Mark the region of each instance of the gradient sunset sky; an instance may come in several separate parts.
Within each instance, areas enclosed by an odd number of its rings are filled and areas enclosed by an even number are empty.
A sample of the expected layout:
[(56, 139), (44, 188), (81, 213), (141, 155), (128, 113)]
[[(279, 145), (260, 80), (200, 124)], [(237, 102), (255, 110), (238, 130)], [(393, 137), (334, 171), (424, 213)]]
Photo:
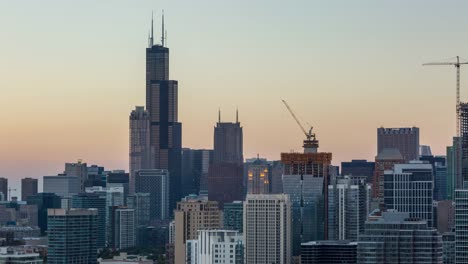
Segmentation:
[[(74, 162), (79, 159), (111, 169), (128, 169), (128, 115), (135, 105), (145, 105), (145, 51), (152, 9), (155, 13), (156, 37), (160, 39), (161, 9), (165, 10), (166, 26), (170, 51), (170, 78), (179, 81), (179, 119), (183, 124), (183, 146), (193, 148), (212, 148), (214, 127), (220, 106), (223, 121), (234, 121), (237, 106), (244, 131), (244, 157), (249, 158), (257, 155), (278, 160), (281, 152), (300, 151), (304, 136), (280, 101), (285, 98), (301, 119), (315, 127), (321, 151), (333, 152), (333, 164), (352, 159), (373, 159), (376, 154), (376, 127), (420, 127), (421, 144), (430, 145), (434, 154), (444, 154), (455, 132), (455, 69), (451, 67), (422, 67), (421, 63), (446, 60), (457, 55), (468, 58), (468, 1), (432, 1), (428, 0), (364, 1), (294, 1), (250, 0), (146, 1), (44, 0), (40, 1), (0, 1), (0, 176), (7, 177), (16, 187), (20, 178), (53, 175), (63, 171), (65, 162)], [(462, 69), (462, 100), (466, 98), (467, 74)]]

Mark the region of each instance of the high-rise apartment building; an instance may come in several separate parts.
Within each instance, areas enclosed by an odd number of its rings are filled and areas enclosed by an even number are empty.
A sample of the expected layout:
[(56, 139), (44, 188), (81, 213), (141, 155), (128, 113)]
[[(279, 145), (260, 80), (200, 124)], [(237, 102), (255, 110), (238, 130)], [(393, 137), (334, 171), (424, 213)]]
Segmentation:
[(342, 162), (341, 165), (341, 175), (346, 176), (344, 175), (359, 176), (366, 176), (367, 180), (368, 183), (372, 183), (372, 179), (374, 174), (375, 166), (375, 162), (371, 162), (366, 160), (353, 160), (350, 162)]
[(134, 195), (131, 195), (127, 197), (127, 207), (135, 210), (135, 220), (136, 226), (144, 226), (149, 224), (150, 222), (150, 214), (151, 208), (150, 203), (151, 205), (150, 198), (150, 193), (134, 193)]
[(8, 195), (9, 197), (8, 188), (8, 179), (6, 178), (0, 177), (0, 192), (3, 194), (4, 200), (8, 200), (9, 199)]
[(462, 168), (461, 163), (462, 165), (462, 157), (461, 153), (462, 147), (462, 142), (461, 137), (453, 137), (453, 141), (452, 146), (447, 146), (447, 164), (446, 162), (447, 170), (447, 199), (451, 200), (455, 200), (455, 190), (463, 188)]
[(269, 164), (265, 161), (258, 158), (252, 162), (247, 165), (247, 194), (270, 194), (270, 168)]
[(449, 232), (445, 233), (442, 233), (443, 247), (443, 263), (446, 264), (456, 264), (455, 259), (455, 243), (456, 245), (455, 238), (455, 233), (453, 232)]
[(240, 232), (241, 233), (243, 233), (243, 201), (235, 201), (231, 203), (226, 203), (224, 206), (223, 214), (224, 222), (223, 220), (224, 225), (224, 229), (231, 230), (236, 230)]
[(237, 118), (235, 123), (223, 122), (219, 119), (214, 130), (214, 156), (213, 164), (209, 167), (208, 188), (208, 196), (210, 200), (217, 201), (222, 209), (225, 204), (237, 200), (243, 200), (244, 196), (243, 171), (243, 130)]
[(382, 127), (377, 129), (377, 154), (381, 153), (385, 148), (394, 148), (398, 149), (406, 163), (412, 160), (418, 160), (419, 156), (419, 128), (415, 127), (409, 128), (384, 128)]
[(228, 230), (199, 230), (197, 239), (187, 241), (186, 258), (186, 264), (214, 264), (221, 263), (244, 264), (244, 253), (243, 236), (238, 231)]
[(329, 241), (313, 241), (301, 244), (301, 264), (357, 264), (357, 242), (353, 242), (341, 240), (339, 241), (327, 240)]
[(398, 149), (392, 148), (386, 148), (381, 151), (375, 158), (375, 165), (374, 176), (372, 182), (372, 198), (383, 199), (384, 195), (384, 172), (387, 170), (393, 170), (394, 165), (397, 164), (404, 163), (403, 157)]
[(287, 194), (268, 194), (260, 195), (248, 194), (244, 203), (244, 233), (245, 255), (245, 263), (254, 264), (265, 264), (269, 263), (286, 264), (290, 264), (292, 257), (292, 234), (291, 229), (292, 225), (291, 216), (291, 203)]
[(423, 263), (428, 263), (438, 264), (442, 263), (443, 252), (442, 251), (442, 238), (436, 229), (428, 228), (427, 222), (414, 218), (410, 218), (409, 213), (393, 212), (384, 212), (381, 218), (366, 222), (365, 227), (365, 232), (360, 234), (358, 243), (357, 264), (364, 264), (387, 263), (406, 263), (410, 264)]
[(94, 209), (48, 209), (48, 246), (47, 263), (56, 264), (81, 263), (88, 263), (90, 264), (97, 263), (97, 247), (98, 211)]
[(149, 113), (145, 110), (143, 106), (136, 106), (135, 110), (132, 111), (129, 118), (130, 135), (129, 144), (130, 144), (129, 151), (129, 173), (130, 177), (129, 182), (129, 190), (132, 195), (135, 191), (135, 175), (137, 171), (144, 169), (150, 169), (151, 159), (152, 156), (150, 152), (150, 118)]
[(328, 186), (328, 238), (331, 240), (346, 240), (357, 241), (359, 234), (364, 231), (364, 224), (367, 219), (369, 199), (368, 190), (370, 186), (367, 182), (367, 177), (365, 176), (360, 177), (356, 176), (346, 176), (337, 179), (336, 183)]
[(217, 229), (222, 229), (222, 211), (220, 210), (216, 201), (208, 201), (205, 197), (189, 196), (178, 203), (174, 213), (175, 221), (175, 264), (186, 264), (186, 244), (187, 240), (198, 239), (198, 230)]
[(21, 199), (22, 201), (26, 201), (28, 196), (32, 196), (37, 194), (38, 192), (38, 179), (28, 178), (23, 178), (21, 181)]
[(411, 217), (427, 221), (428, 227), (433, 227), (433, 172), (431, 164), (425, 163), (421, 161), (413, 161), (408, 164), (396, 164), (393, 171), (386, 171), (384, 177), (384, 203), (387, 210), (395, 210), (401, 212), (408, 212)]
[(111, 229), (113, 233), (112, 238), (114, 239), (110, 243), (111, 247), (118, 250), (130, 248), (136, 246), (136, 237), (135, 214), (135, 210), (124, 207), (113, 207), (113, 211), (111, 219), (112, 225)]
[(293, 256), (300, 256), (300, 243), (305, 242), (323, 240), (327, 239), (328, 223), (328, 188), (332, 155), (331, 153), (318, 152), (318, 140), (314, 139), (304, 141), (304, 153), (281, 153), (281, 160), (283, 164), (283, 192), (289, 195), (292, 206), (292, 212)]
[(86, 183), (88, 178), (87, 165), (87, 164), (82, 162), (82, 160), (79, 160), (75, 163), (66, 163), (65, 166), (65, 170), (64, 174), (67, 176), (72, 177), (77, 177), (79, 182), (79, 192), (85, 192)]
[(168, 170), (163, 170), (156, 169), (152, 170), (141, 170), (136, 172), (135, 182), (136, 184), (135, 191), (139, 193), (150, 193), (150, 220), (167, 220), (169, 217), (171, 212), (169, 211), (170, 205), (170, 174)]
[(72, 208), (92, 209), (93, 208), (97, 209), (98, 212), (97, 221), (98, 219), (97, 237), (96, 245), (98, 249), (104, 249), (106, 246), (106, 196), (101, 194), (95, 193), (82, 193), (73, 196), (71, 203)]
[(191, 194), (204, 195), (208, 196), (208, 179), (209, 167), (213, 160), (213, 150), (199, 149), (194, 149), (184, 148), (182, 151), (182, 177), (181, 181), (182, 187), (182, 195), (183, 197), (187, 196)]
[(38, 225), (41, 229), (41, 233), (44, 234), (48, 227), (48, 223), (47, 219), (48, 213), (48, 209), (57, 208), (61, 208), (61, 201), (60, 197), (53, 193), (38, 193), (37, 195), (29, 196), (27, 199), (27, 205), (36, 205), (38, 214)]
[(169, 49), (164, 44), (164, 30), (161, 44), (154, 44), (153, 32), (151, 31), (148, 48), (146, 50), (146, 107), (150, 117), (150, 151), (152, 155), (151, 160), (150, 169), (165, 169), (169, 171), (170, 179), (170, 197), (169, 210), (174, 209), (177, 201), (181, 199), (181, 165), (182, 143), (182, 125), (178, 120), (178, 81), (173, 80), (169, 80)]
[(456, 189), (455, 192), (455, 263), (460, 264), (464, 264), (468, 263), (468, 209), (468, 189)]

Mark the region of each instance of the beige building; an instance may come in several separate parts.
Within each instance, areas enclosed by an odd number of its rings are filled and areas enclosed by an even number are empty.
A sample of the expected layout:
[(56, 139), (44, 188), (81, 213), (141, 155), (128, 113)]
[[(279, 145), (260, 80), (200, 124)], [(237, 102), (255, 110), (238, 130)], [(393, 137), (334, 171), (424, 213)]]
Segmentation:
[(250, 264), (267, 264), (271, 263), (282, 264), (291, 264), (292, 248), (291, 210), (291, 203), (289, 199), (289, 195), (285, 194), (256, 195), (248, 194), (244, 204), (244, 235), (245, 255), (244, 262)]
[(219, 208), (217, 202), (213, 201), (208, 201), (206, 197), (188, 196), (178, 203), (174, 213), (175, 217), (175, 264), (186, 264), (186, 241), (196, 239), (198, 238), (198, 230), (215, 229), (219, 229), (223, 227), (222, 218), (222, 212)]

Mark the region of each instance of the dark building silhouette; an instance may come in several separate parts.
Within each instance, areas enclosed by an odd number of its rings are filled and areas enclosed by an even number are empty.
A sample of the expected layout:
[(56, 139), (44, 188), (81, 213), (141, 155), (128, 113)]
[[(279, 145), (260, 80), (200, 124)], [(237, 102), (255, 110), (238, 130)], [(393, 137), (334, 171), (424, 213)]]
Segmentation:
[[(149, 40), (149, 46), (146, 50), (146, 106), (150, 116), (150, 139), (151, 163), (150, 169), (165, 169), (169, 170), (170, 176), (170, 211), (175, 208), (176, 202), (180, 200), (181, 196), (181, 164), (182, 142), (182, 125), (178, 120), (178, 82), (174, 80), (169, 80), (169, 48), (164, 46), (164, 36), (160, 44), (155, 44), (152, 30)], [(162, 24), (164, 29), (164, 16)]]
[(97, 248), (101, 249), (105, 248), (106, 236), (106, 195), (100, 195), (96, 193), (83, 193), (81, 194), (77, 194), (72, 197), (72, 208), (78, 208), (89, 209), (94, 208), (98, 210), (98, 214), (97, 218), (98, 222)]
[(122, 187), (124, 190), (124, 197), (125, 201), (129, 193), (129, 173), (125, 173), (124, 171), (114, 171), (112, 172), (107, 174), (106, 183), (106, 187)]
[(216, 201), (219, 203), (220, 208), (223, 208), (224, 203), (232, 202), (236, 200), (243, 200), (244, 196), (243, 173), (244, 175), (243, 160), (243, 132), (237, 117), (235, 123), (221, 122), (220, 118), (214, 130), (214, 156), (213, 164), (209, 167), (208, 190), (208, 194), (209, 200)]
[(36, 195), (38, 192), (38, 181), (37, 179), (29, 178), (23, 178), (21, 181), (21, 199), (22, 201), (26, 201), (28, 196)]
[(341, 165), (341, 175), (363, 176), (367, 176), (367, 182), (371, 184), (374, 173), (375, 166), (375, 162), (370, 162), (366, 160), (353, 160), (350, 162), (342, 162)]
[(150, 167), (151, 156), (150, 149), (150, 117), (148, 111), (145, 110), (143, 106), (136, 106), (135, 110), (132, 111), (129, 118), (130, 132), (129, 130), (130, 136), (129, 141), (130, 145), (129, 162), (130, 182), (129, 187), (130, 194), (134, 194), (135, 190), (135, 177), (136, 171), (143, 169), (149, 169)]
[(394, 148), (398, 149), (406, 163), (412, 160), (417, 160), (419, 157), (419, 128), (415, 127), (409, 128), (384, 128), (382, 127), (377, 129), (377, 154), (381, 153), (384, 149), (389, 148)]
[(352, 242), (344, 240), (340, 241), (335, 241), (332, 240), (328, 241), (316, 241), (304, 243), (301, 244), (301, 264), (357, 264), (357, 242)]
[(4, 200), (8, 200), (8, 179), (6, 178), (1, 177), (0, 180), (0, 192), (4, 193), (3, 194)]
[(194, 149), (184, 148), (182, 151), (182, 176), (181, 180), (182, 188), (182, 195), (183, 197), (187, 196), (191, 194), (206, 195), (208, 194), (207, 186), (207, 182), (209, 167), (212, 162), (213, 158), (213, 150), (198, 149)]
[(27, 204), (36, 205), (38, 210), (38, 225), (41, 229), (41, 233), (45, 233), (48, 227), (47, 222), (47, 213), (48, 209), (52, 209), (61, 208), (61, 197), (53, 193), (38, 193), (37, 195), (29, 196), (27, 199)]

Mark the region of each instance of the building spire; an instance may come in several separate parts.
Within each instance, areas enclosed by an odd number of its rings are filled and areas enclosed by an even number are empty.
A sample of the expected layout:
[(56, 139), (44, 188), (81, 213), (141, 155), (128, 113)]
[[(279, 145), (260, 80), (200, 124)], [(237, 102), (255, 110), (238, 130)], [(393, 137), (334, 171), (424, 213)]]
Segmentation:
[(221, 111), (219, 107), (218, 112), (218, 123), (221, 123)]
[(150, 49), (154, 44), (153, 26), (153, 13), (152, 11), (151, 27), (150, 31), (148, 35), (148, 45)]
[(238, 108), (238, 107), (236, 107), (236, 123), (239, 123)]
[(161, 43), (164, 48), (165, 42), (164, 44), (165, 40), (165, 32), (166, 34), (164, 27), (165, 26), (164, 23), (164, 10), (162, 10), (162, 26), (161, 39)]

